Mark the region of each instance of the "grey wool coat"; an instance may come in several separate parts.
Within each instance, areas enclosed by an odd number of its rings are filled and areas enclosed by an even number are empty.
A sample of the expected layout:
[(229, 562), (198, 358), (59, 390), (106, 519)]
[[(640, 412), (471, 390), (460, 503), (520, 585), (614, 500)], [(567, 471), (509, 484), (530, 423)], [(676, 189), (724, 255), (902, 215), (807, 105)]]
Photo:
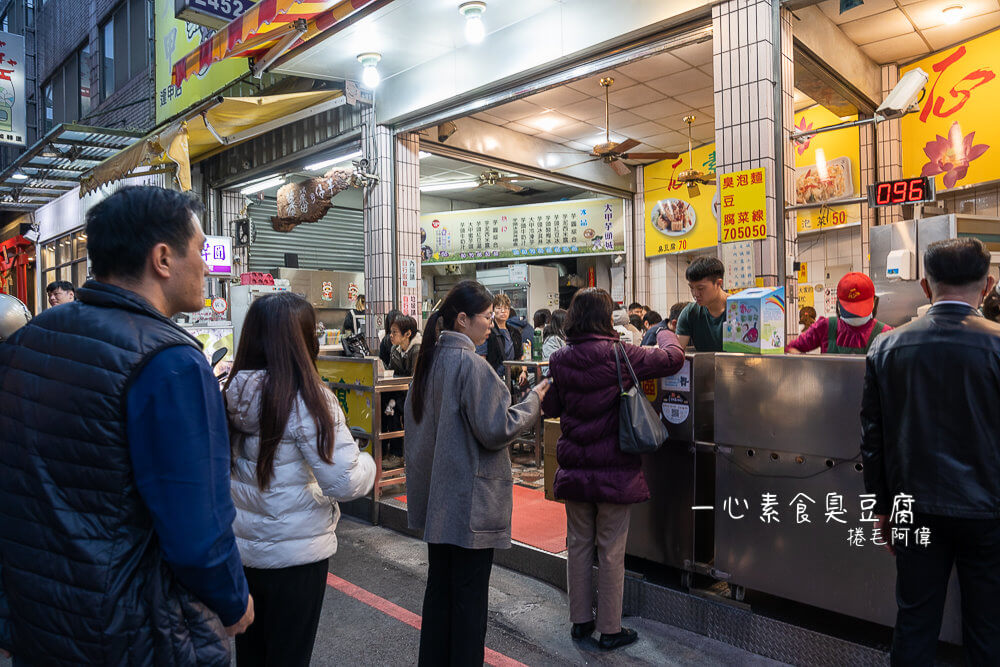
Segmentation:
[(437, 342), (424, 397), (423, 420), (418, 423), (414, 418), (410, 401), (405, 404), (405, 454), (407, 485), (408, 522), (411, 529), (420, 530), (426, 542), (450, 544), (466, 548), (510, 548), (510, 539), (513, 485), (508, 443), (537, 419), (540, 413), (540, 400), (533, 391), (524, 402), (512, 407), (510, 393), (486, 360), (477, 355), (472, 340), (459, 332), (443, 331)]

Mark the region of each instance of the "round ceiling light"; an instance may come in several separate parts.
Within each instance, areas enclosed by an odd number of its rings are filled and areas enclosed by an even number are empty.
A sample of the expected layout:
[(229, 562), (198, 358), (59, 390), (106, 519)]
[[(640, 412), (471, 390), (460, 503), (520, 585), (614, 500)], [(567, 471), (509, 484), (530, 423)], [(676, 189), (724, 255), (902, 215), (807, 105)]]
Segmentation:
[(357, 59), (363, 68), (361, 78), (362, 85), (366, 88), (372, 90), (378, 86), (381, 80), (381, 76), (377, 69), (377, 65), (381, 59), (381, 54), (372, 52), (367, 53), (358, 54)]
[(951, 25), (957, 24), (962, 18), (964, 11), (964, 6), (960, 4), (956, 4), (943, 8), (942, 13), (945, 23)]
[(482, 20), (482, 16), (486, 9), (486, 3), (478, 0), (464, 3), (459, 6), (459, 12), (466, 19), (465, 34), (467, 41), (472, 44), (477, 44), (482, 42), (485, 37), (485, 27)]

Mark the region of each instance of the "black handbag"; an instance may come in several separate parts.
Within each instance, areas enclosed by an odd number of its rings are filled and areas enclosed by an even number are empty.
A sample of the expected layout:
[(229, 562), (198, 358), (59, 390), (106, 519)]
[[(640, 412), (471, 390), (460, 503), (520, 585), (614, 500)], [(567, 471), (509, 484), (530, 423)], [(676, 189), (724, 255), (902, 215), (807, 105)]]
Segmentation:
[[(615, 343), (614, 348), (619, 390), (619, 448), (623, 453), (636, 454), (653, 453), (668, 439), (668, 431), (645, 396), (623, 347), (620, 343)], [(626, 391), (623, 384), (619, 348), (632, 379), (633, 387)]]

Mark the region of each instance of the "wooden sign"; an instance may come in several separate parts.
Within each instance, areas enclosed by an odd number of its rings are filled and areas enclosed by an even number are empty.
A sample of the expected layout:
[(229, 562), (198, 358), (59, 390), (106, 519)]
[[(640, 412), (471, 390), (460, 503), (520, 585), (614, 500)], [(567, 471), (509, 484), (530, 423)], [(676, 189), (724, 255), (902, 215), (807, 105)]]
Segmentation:
[(277, 191), (277, 215), (271, 218), (273, 230), (280, 232), (289, 232), (299, 224), (315, 222), (322, 218), (332, 206), (332, 197), (351, 186), (352, 170), (334, 169), (323, 176), (296, 183), (290, 183), (283, 186)]

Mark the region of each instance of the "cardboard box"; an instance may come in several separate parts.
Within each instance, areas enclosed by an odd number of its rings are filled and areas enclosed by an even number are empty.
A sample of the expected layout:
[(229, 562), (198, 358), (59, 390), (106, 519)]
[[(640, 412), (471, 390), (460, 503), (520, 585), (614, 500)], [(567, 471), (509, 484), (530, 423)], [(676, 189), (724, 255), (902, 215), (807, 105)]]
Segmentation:
[(744, 290), (727, 298), (726, 319), (723, 329), (723, 351), (728, 352), (735, 352), (759, 354), (780, 354), (784, 352), (785, 340), (785, 294), (784, 287), (757, 287)]
[(557, 442), (561, 434), (561, 427), (558, 419), (545, 419), (543, 429), (543, 454), (544, 494), (546, 499), (551, 500), (555, 500), (553, 493), (553, 489), (555, 474), (558, 468), (556, 453)]

